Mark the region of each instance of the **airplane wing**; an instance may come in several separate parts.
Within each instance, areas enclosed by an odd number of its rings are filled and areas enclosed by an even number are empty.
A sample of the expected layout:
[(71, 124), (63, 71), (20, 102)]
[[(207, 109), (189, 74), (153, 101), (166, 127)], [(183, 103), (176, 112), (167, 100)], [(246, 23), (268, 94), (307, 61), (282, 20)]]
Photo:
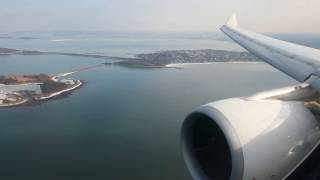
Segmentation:
[(194, 179), (198, 180), (209, 179), (231, 180), (275, 179), (285, 179), (289, 180), (296, 179), (319, 179), (320, 165), (319, 161), (320, 153), (320, 123), (319, 119), (320, 105), (319, 101), (320, 81), (320, 51), (318, 50), (278, 40), (238, 28), (236, 17), (232, 16), (228, 22), (220, 29), (240, 45), (266, 62), (302, 83), (298, 85), (258, 93), (254, 95), (224, 99), (201, 106), (190, 113), (184, 121), (181, 132), (182, 151), (187, 168)]
[(320, 91), (320, 50), (291, 43), (275, 39), (239, 28), (236, 16), (232, 15), (226, 25), (222, 26), (221, 30), (232, 39), (240, 45), (256, 56), (260, 58), (269, 64), (300, 82), (306, 82), (310, 84), (316, 90)]

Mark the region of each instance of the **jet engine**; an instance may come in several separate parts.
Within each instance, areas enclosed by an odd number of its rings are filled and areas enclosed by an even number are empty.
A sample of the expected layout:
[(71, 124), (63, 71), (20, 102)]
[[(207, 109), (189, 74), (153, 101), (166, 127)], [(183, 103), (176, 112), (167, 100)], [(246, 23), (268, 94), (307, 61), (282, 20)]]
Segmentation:
[(301, 94), (309, 94), (304, 90), (294, 87), (290, 90), (282, 90), (259, 94), (254, 96), (228, 99), (215, 102), (202, 106), (190, 114), (184, 121), (181, 134), (183, 154), (187, 167), (194, 179), (212, 179), (223, 180), (227, 179), (238, 180), (242, 179), (247, 180), (284, 179), (294, 172), (316, 148), (320, 141), (320, 126), (317, 117), (307, 105), (311, 102), (310, 97), (307, 103), (304, 96), (302, 99)]

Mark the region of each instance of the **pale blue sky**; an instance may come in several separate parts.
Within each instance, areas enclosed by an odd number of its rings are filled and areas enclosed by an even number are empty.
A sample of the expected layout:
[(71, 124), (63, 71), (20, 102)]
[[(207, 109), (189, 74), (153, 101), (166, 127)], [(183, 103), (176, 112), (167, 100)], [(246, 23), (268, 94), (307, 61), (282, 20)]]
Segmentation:
[(0, 20), (1, 26), (0, 31), (15, 31), (38, 30), (43, 31), (66, 30), (93, 31), (152, 31), (203, 32), (217, 31), (219, 26), (221, 26), (232, 12), (236, 12), (241, 25), (251, 30), (269, 32), (320, 32), (320, 0), (1, 0), (0, 13)]

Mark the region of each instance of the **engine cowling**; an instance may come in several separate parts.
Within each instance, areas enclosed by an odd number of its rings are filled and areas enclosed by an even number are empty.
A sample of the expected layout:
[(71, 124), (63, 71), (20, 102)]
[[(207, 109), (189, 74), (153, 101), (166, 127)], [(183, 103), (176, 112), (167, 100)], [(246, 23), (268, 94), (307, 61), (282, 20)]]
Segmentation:
[(219, 180), (230, 179), (236, 180), (241, 179), (259, 180), (270, 179), (283, 179), (296, 169), (301, 162), (316, 148), (320, 141), (320, 133), (319, 122), (304, 104), (303, 102), (295, 101), (265, 100), (252, 100), (244, 98), (232, 98), (207, 104), (197, 109), (186, 118), (183, 124), (181, 138), (182, 136), (182, 146), (184, 158), (188, 169), (194, 179), (215, 179)]

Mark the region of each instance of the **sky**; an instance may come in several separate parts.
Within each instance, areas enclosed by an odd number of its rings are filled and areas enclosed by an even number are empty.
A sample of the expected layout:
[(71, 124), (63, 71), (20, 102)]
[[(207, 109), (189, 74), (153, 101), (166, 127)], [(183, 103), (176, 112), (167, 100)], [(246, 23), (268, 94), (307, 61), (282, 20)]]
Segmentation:
[(147, 32), (215, 32), (228, 18), (233, 13), (237, 13), (239, 24), (247, 29), (262, 32), (320, 32), (320, 0), (0, 0), (1, 4), (0, 9), (0, 32), (27, 31), (86, 31)]

